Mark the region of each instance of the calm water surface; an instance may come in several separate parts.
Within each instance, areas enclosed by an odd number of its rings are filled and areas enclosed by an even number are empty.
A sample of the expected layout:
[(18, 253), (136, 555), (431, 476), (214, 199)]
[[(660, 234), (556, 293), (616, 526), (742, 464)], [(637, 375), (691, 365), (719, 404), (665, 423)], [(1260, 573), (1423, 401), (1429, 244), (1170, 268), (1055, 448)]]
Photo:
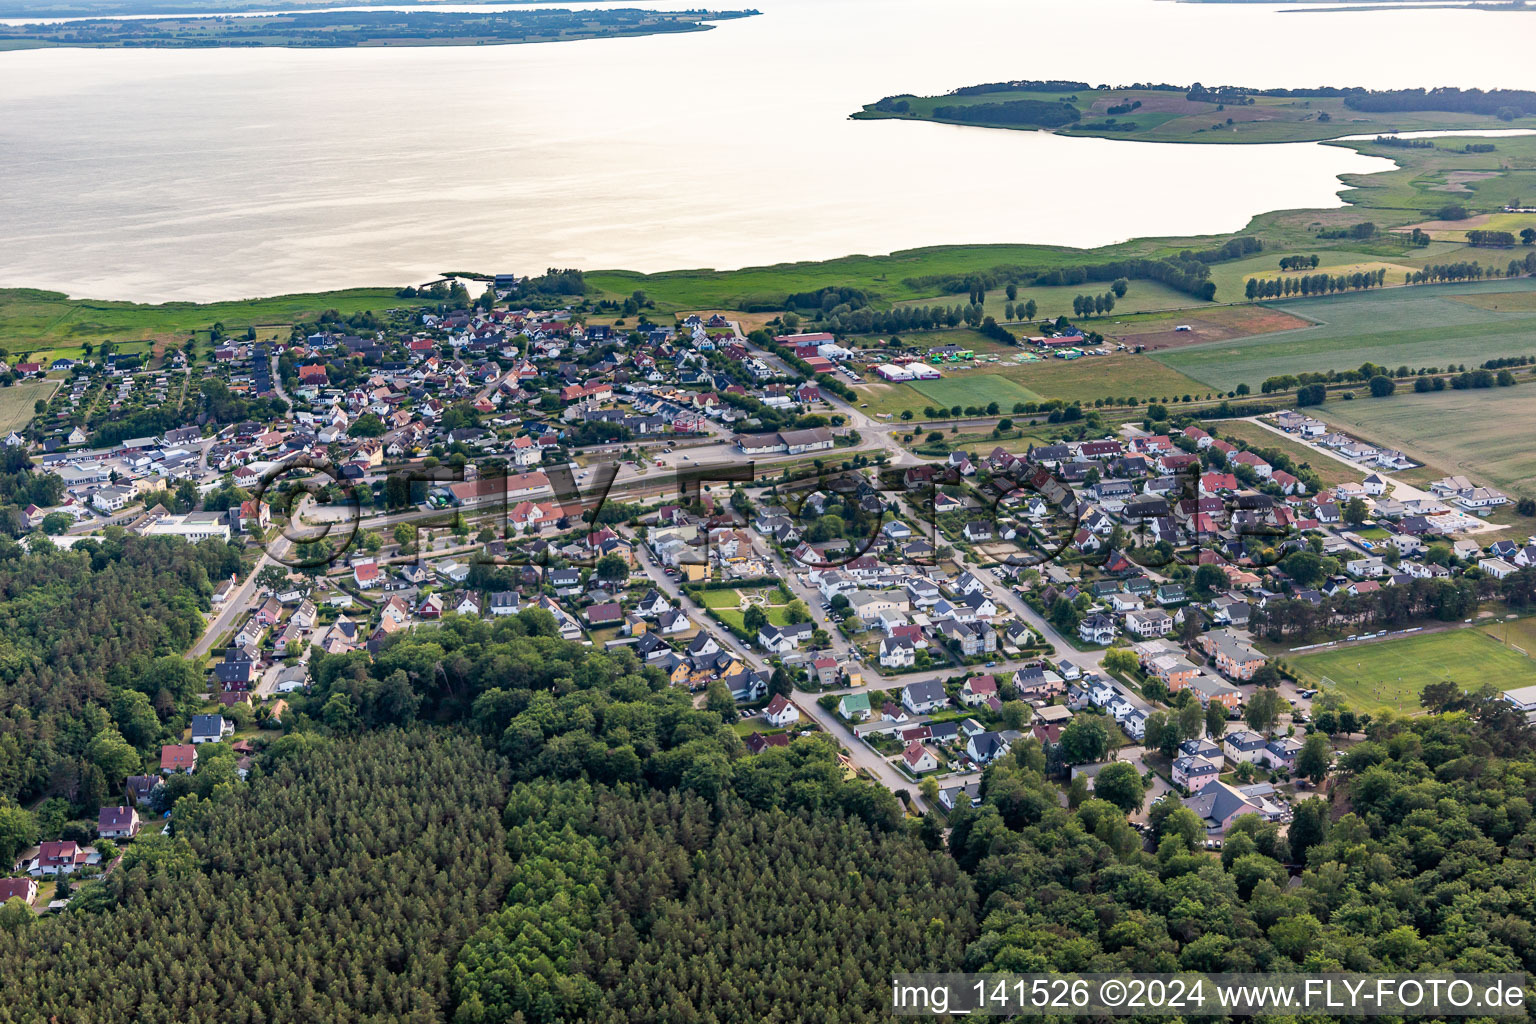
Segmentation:
[[(1090, 246), (1137, 236), (1235, 230), (1262, 210), (1337, 205), (1338, 174), (1388, 165), (1329, 147), (1152, 145), (912, 123), (847, 121), (850, 111), (889, 92), (929, 92), (1009, 77), (1307, 86), (1313, 84), (1523, 86), (1527, 33), (1489, 32), (1476, 40), (1478, 62), (1447, 66), (1402, 58), (1439, 40), (1516, 22), (1519, 16), (1448, 10), (1295, 15), (1252, 5), (1189, 5), (1143, 0), (715, 0), (765, 12), (705, 33), (542, 45), (346, 50), (43, 50), (0, 53), (0, 284), (55, 288), (77, 295), (150, 300), (223, 298), (352, 285), (412, 283), (449, 268), (526, 273), (552, 265), (647, 270), (754, 265), (937, 244), (1028, 241)], [(678, 9), (697, 3), (632, 0), (631, 5)]]

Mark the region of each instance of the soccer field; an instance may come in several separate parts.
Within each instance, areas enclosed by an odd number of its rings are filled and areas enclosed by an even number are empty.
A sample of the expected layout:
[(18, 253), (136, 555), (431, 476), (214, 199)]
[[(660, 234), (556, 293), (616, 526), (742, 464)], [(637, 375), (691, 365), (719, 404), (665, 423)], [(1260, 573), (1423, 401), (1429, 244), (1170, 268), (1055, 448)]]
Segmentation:
[(1449, 681), (1472, 690), (1489, 683), (1501, 689), (1530, 684), (1536, 677), (1536, 661), (1510, 650), (1478, 629), (1457, 629), (1444, 632), (1419, 635), (1308, 654), (1290, 660), (1291, 667), (1305, 680), (1317, 685), (1325, 676), (1337, 685), (1329, 688), (1359, 710), (1374, 712), (1389, 710), (1402, 714), (1418, 713), (1422, 687), (1434, 682)]
[(1224, 391), (1246, 382), (1256, 393), (1264, 380), (1271, 376), (1358, 368), (1365, 360), (1393, 367), (1406, 365), (1413, 369), (1459, 363), (1476, 366), (1491, 358), (1536, 353), (1536, 310), (1489, 307), (1488, 295), (1536, 293), (1536, 279), (1522, 278), (1463, 284), (1395, 288), (1267, 304), (1272, 308), (1317, 322), (1316, 326), (1160, 351), (1152, 357), (1167, 366)]
[(969, 374), (964, 376), (925, 381), (912, 382), (911, 387), (937, 406), (985, 407), (995, 401), (1003, 414), (1011, 413), (1014, 403), (1041, 402), (1041, 396), (1027, 388), (997, 374)]

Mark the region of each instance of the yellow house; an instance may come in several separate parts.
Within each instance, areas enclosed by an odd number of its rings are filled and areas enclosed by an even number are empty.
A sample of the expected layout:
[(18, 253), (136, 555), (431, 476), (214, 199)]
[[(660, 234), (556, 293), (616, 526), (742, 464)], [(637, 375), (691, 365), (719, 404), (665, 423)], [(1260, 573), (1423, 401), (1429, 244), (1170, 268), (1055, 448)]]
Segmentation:
[(681, 567), (686, 574), (689, 581), (694, 582), (700, 581), (705, 579), (708, 571), (707, 567), (701, 564), (693, 563), (684, 563)]

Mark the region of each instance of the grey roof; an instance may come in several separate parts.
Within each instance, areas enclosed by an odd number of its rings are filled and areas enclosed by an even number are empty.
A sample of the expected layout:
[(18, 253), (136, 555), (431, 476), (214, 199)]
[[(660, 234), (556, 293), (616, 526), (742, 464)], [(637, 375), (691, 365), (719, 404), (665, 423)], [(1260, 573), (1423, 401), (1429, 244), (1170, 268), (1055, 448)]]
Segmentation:
[(1189, 799), (1188, 804), (1195, 813), (1208, 823), (1220, 823), (1233, 814), (1241, 811), (1244, 806), (1252, 807), (1239, 792), (1217, 780), (1209, 783), (1197, 794)]
[(905, 688), (906, 694), (913, 703), (941, 702), (947, 699), (946, 691), (942, 683), (935, 681), (928, 681), (908, 684)]

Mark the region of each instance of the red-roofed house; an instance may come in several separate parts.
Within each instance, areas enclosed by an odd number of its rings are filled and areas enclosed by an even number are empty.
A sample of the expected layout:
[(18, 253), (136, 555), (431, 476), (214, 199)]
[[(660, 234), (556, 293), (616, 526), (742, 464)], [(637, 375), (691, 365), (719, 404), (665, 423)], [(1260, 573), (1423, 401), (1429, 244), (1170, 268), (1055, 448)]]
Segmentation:
[(909, 771), (915, 774), (934, 770), (939, 767), (938, 761), (930, 751), (921, 743), (913, 742), (906, 747), (903, 753), (903, 759)]
[(38, 875), (47, 875), (70, 874), (86, 863), (89, 855), (74, 841), (43, 841), (32, 873)]
[(161, 772), (168, 775), (183, 772), (189, 774), (194, 773), (197, 759), (197, 749), (195, 745), (189, 744), (172, 744), (162, 746), (161, 763)]
[(960, 693), (960, 699), (965, 705), (976, 706), (984, 703), (987, 698), (997, 695), (998, 688), (995, 677), (990, 674), (971, 678), (962, 687)]
[(24, 903), (31, 905), (35, 900), (37, 893), (37, 883), (35, 879), (29, 878), (0, 878), (0, 906), (14, 898), (22, 899)]

